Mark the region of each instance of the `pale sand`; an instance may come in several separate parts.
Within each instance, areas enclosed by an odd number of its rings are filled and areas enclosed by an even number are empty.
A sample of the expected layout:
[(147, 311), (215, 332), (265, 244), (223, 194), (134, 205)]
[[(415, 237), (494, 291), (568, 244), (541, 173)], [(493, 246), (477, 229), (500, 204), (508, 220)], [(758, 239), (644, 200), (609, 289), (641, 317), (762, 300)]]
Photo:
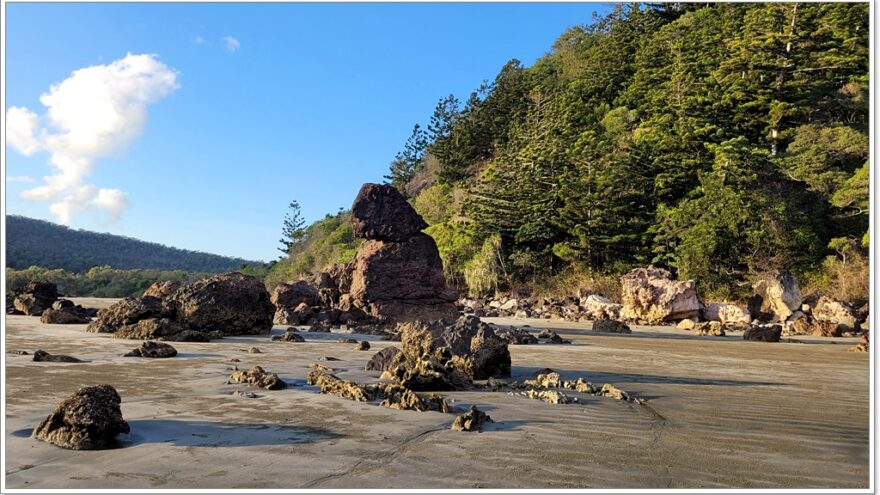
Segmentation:
[[(375, 341), (370, 351), (357, 351), (352, 344), (336, 344), (337, 334), (305, 334), (307, 343), (270, 342), (268, 336), (228, 338), (210, 343), (174, 343), (182, 355), (160, 361), (119, 357), (139, 343), (84, 332), (85, 325), (42, 325), (35, 317), (7, 316), (6, 350), (44, 350), (91, 360), (87, 364), (34, 363), (29, 356), (6, 354), (6, 480), (8, 488), (456, 488), (701, 487), (832, 488), (869, 486), (869, 355), (846, 351), (856, 339), (804, 339), (807, 344), (743, 342), (740, 334), (726, 337), (695, 337), (671, 327), (636, 327), (632, 336), (592, 335), (589, 323), (567, 323), (538, 320), (490, 319), (496, 322), (555, 328), (574, 345), (511, 346), (514, 378), (523, 379), (542, 367), (555, 368), (566, 378), (584, 377), (596, 384), (612, 383), (649, 402), (647, 407), (584, 395), (581, 404), (555, 405), (503, 393), (463, 392), (445, 394), (462, 406), (477, 404), (497, 421), (480, 434), (449, 430), (453, 416), (435, 412), (397, 411), (320, 394), (304, 385), (309, 363), (324, 355), (343, 359), (323, 364), (346, 369), (339, 376), (361, 382), (375, 381), (378, 373), (362, 371), (370, 355), (392, 343)], [(104, 451), (69, 451), (29, 438), (30, 430), (49, 413), (54, 404), (83, 385), (114, 384), (123, 398), (122, 410), (133, 432), (121, 437), (121, 448)], [(234, 363), (243, 369), (258, 364), (296, 386), (280, 391), (255, 390), (258, 399), (235, 398), (229, 394), (248, 386), (224, 384)], [(263, 354), (243, 353), (254, 344)], [(78, 300), (94, 307), (96, 300)]]

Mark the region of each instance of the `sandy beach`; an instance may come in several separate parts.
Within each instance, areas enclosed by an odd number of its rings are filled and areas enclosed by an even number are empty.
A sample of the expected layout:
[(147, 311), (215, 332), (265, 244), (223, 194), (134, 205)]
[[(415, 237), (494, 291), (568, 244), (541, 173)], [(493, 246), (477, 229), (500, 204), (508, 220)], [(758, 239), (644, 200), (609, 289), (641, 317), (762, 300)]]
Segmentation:
[[(353, 336), (371, 342), (371, 351), (357, 351), (354, 345), (337, 343), (337, 333), (304, 333), (305, 343), (270, 342), (269, 335), (227, 338), (209, 343), (172, 343), (181, 354), (168, 360), (120, 357), (140, 342), (84, 332), (85, 325), (44, 325), (36, 317), (6, 316), (6, 488), (599, 488), (867, 488), (869, 472), (869, 354), (847, 351), (857, 339), (798, 338), (802, 343), (746, 343), (738, 333), (722, 337), (698, 337), (673, 327), (634, 327), (631, 335), (592, 334), (591, 324), (491, 318), (487, 322), (554, 329), (572, 345), (510, 346), (514, 379), (523, 380), (545, 366), (559, 371), (564, 379), (582, 377), (596, 384), (611, 383), (648, 402), (643, 406), (578, 393), (579, 404), (556, 405), (500, 392), (479, 391), (444, 393), (459, 406), (477, 405), (495, 420), (479, 433), (450, 431), (453, 415), (436, 412), (398, 411), (321, 394), (305, 383), (309, 363), (318, 362), (344, 370), (337, 375), (362, 383), (376, 381), (379, 373), (364, 371), (365, 362), (376, 352), (392, 344), (367, 336)], [(29, 437), (31, 430), (63, 398), (85, 385), (111, 383), (123, 397), (122, 410), (132, 433), (120, 436), (119, 448), (102, 451), (68, 451)], [(243, 369), (257, 364), (283, 378), (290, 386), (278, 391), (252, 389), (242, 384), (225, 384), (234, 364)], [(31, 356), (8, 353), (39, 350), (82, 358), (88, 363), (34, 363)], [(85, 306), (106, 307), (112, 300), (74, 299)], [(256, 392), (256, 399), (231, 395), (237, 390)], [(333, 362), (317, 361), (326, 355), (340, 359)], [(246, 352), (255, 345), (261, 354)]]

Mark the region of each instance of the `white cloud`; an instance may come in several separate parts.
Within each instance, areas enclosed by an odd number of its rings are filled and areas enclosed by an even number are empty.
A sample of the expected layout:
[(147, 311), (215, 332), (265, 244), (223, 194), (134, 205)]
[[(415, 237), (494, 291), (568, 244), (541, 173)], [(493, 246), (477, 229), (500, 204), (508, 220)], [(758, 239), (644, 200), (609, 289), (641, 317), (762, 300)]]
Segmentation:
[(6, 179), (7, 182), (30, 183), (34, 183), (38, 181), (34, 178), (29, 176), (7, 176)]
[(224, 36), (222, 39), (228, 51), (232, 53), (237, 52), (240, 48), (240, 41), (235, 38), (231, 36)]
[(194, 40), (195, 43), (200, 45), (204, 43), (205, 41), (203, 37), (199, 36), (197, 36)]
[(146, 105), (156, 102), (179, 88), (176, 71), (158, 61), (155, 55), (128, 55), (107, 65), (97, 65), (77, 70), (62, 82), (51, 86), (48, 92), (40, 96), (40, 102), (48, 108), (41, 127), (40, 119), (35, 113), (23, 108), (11, 107), (7, 112), (7, 140), (14, 149), (26, 155), (41, 151), (48, 151), (54, 174), (44, 177), (45, 184), (22, 192), (23, 199), (50, 203), (49, 209), (61, 223), (69, 224), (75, 213), (91, 209), (103, 210), (115, 218), (128, 206), (127, 196), (122, 190), (100, 188), (83, 182), (93, 170), (98, 158), (123, 151), (141, 135), (147, 119)]
[(25, 108), (17, 107), (10, 107), (7, 111), (6, 126), (7, 124), (7, 131), (6, 135), (8, 144), (22, 154), (26, 156), (30, 156), (39, 150), (41, 146), (36, 134), (39, 119), (37, 115)]

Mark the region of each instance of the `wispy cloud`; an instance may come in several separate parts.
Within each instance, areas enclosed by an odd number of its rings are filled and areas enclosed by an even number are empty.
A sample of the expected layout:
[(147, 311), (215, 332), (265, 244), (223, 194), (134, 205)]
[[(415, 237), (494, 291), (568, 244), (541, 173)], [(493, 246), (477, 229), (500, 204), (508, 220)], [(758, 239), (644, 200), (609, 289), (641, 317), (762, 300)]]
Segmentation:
[(199, 36), (198, 36), (194, 38), (194, 43), (200, 45), (205, 43), (205, 39), (203, 37)]
[(221, 40), (225, 43), (226, 49), (231, 53), (237, 52), (240, 48), (240, 42), (235, 38), (231, 36), (224, 36)]
[(34, 183), (38, 181), (34, 178), (29, 176), (7, 176), (6, 179), (7, 182), (30, 183)]
[(93, 171), (98, 158), (122, 151), (141, 134), (147, 119), (146, 106), (164, 98), (178, 88), (177, 72), (158, 61), (155, 55), (128, 55), (107, 65), (96, 65), (74, 71), (67, 79), (50, 87), (49, 91), (40, 97), (40, 102), (48, 109), (42, 117), (25, 108), (12, 107), (7, 110), (7, 141), (12, 148), (27, 156), (43, 151), (48, 151), (54, 174), (44, 177), (45, 184), (22, 192), (23, 199), (50, 203), (49, 209), (60, 223), (69, 224), (75, 213), (91, 209), (105, 211), (114, 219), (129, 205), (126, 193), (118, 189), (99, 188), (84, 181)]

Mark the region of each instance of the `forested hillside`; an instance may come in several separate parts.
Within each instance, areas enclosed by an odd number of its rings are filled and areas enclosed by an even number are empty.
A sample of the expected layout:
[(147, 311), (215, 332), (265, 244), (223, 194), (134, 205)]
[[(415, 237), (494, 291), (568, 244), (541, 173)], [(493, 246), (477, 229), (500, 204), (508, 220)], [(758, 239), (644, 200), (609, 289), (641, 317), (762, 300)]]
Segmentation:
[(7, 259), (7, 267), (21, 269), (34, 266), (78, 272), (88, 270), (94, 267), (111, 267), (117, 269), (135, 269), (180, 270), (190, 272), (221, 272), (239, 269), (243, 266), (253, 266), (259, 263), (242, 259), (174, 248), (121, 236), (72, 229), (49, 222), (10, 214), (6, 219), (7, 230), (5, 234)]
[[(451, 95), (441, 99), (426, 128), (417, 125), (392, 163), (388, 180), (406, 193), (430, 226), (428, 231), (437, 241), (449, 280), (473, 293), (522, 286), (551, 289), (556, 285), (614, 276), (633, 267), (652, 263), (672, 268), (680, 277), (697, 279), (703, 292), (718, 298), (742, 298), (756, 273), (782, 267), (797, 273), (810, 289), (834, 292), (851, 300), (867, 298), (869, 61), (868, 3), (753, 4), (713, 4), (617, 5), (612, 15), (565, 31), (544, 57), (528, 68), (513, 59), (463, 102)], [(280, 273), (315, 270), (332, 257), (317, 254), (330, 230), (314, 226), (290, 259), (276, 266)], [(354, 240), (348, 237), (332, 244), (337, 253), (351, 255)]]

